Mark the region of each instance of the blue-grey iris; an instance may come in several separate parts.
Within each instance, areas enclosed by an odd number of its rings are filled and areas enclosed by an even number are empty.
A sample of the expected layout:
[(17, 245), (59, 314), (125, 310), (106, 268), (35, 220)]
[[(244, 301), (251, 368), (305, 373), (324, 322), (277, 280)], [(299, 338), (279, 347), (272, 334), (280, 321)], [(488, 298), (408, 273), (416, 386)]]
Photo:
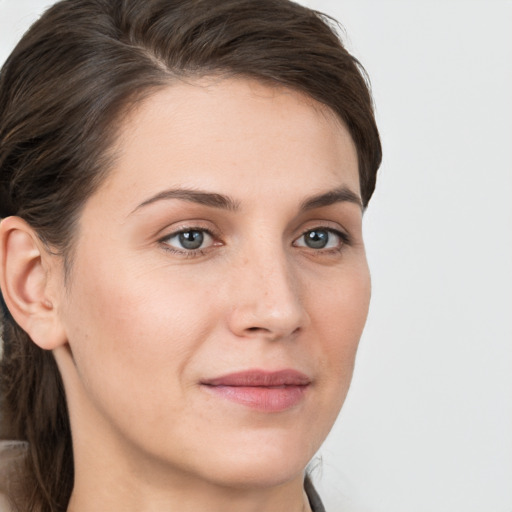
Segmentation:
[(183, 248), (192, 250), (200, 248), (204, 241), (204, 236), (203, 232), (199, 231), (187, 231), (179, 234), (179, 241)]
[(308, 232), (304, 235), (305, 245), (310, 248), (316, 249), (320, 249), (324, 248), (327, 244), (329, 240), (329, 232), (325, 230), (314, 230)]

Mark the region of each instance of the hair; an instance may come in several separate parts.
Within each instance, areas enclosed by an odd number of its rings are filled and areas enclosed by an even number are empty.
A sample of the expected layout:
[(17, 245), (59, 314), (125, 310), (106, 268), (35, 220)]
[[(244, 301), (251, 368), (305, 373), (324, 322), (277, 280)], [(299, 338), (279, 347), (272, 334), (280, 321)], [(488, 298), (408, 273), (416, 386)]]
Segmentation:
[[(108, 156), (123, 116), (134, 104), (159, 89), (179, 80), (210, 76), (243, 77), (292, 88), (329, 107), (347, 127), (357, 148), (362, 201), (366, 207), (374, 189), (377, 170), (381, 160), (381, 149), (367, 77), (357, 60), (347, 52), (340, 40), (335, 22), (325, 15), (286, 0), (67, 0), (56, 3), (31, 27), (13, 51), (0, 72), (0, 217), (15, 215), (25, 219), (49, 248), (69, 259), (81, 209), (109, 171), (114, 157)], [(5, 436), (29, 442), (18, 508), (32, 512), (66, 511), (73, 486), (74, 476), (71, 434), (63, 384), (52, 353), (38, 348), (12, 318), (2, 302), (3, 344), (0, 384)]]

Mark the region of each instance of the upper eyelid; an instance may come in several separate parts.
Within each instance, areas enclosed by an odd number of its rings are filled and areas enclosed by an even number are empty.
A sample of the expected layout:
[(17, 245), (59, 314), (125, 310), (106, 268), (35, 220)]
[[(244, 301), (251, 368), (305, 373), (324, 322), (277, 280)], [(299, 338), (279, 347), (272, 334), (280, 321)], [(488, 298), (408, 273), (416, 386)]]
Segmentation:
[(331, 232), (340, 236), (347, 239), (351, 239), (351, 236), (348, 230), (341, 226), (336, 222), (337, 226), (328, 225), (324, 223), (318, 223), (306, 228), (301, 230), (299, 235), (295, 239), (299, 238), (309, 232), (317, 230), (325, 230)]
[(322, 224), (317, 224), (319, 225), (314, 225), (301, 230), (301, 235), (307, 233), (311, 231), (320, 230), (324, 230), (337, 233), (339, 232), (341, 233), (345, 233), (346, 231), (345, 229), (328, 225)]
[[(213, 244), (218, 240), (219, 240), (219, 236), (215, 232), (208, 228), (202, 226), (194, 225), (189, 226), (184, 226), (170, 230), (166, 228), (160, 231), (164, 234), (158, 234), (156, 241), (158, 244), (162, 244), (166, 245), (171, 246), (168, 242), (168, 240), (176, 237), (183, 233), (194, 231), (198, 231), (206, 233), (212, 240)], [(188, 252), (192, 252), (193, 250), (182, 249)]]
[(185, 228), (172, 231), (165, 235), (161, 237), (161, 239), (165, 239), (174, 237), (184, 233), (197, 231), (206, 233), (213, 238), (215, 236), (212, 232), (211, 230), (204, 228), (190, 227), (192, 228)]
[[(188, 231), (202, 231), (208, 234), (213, 238), (217, 240), (222, 239), (225, 235), (221, 230), (202, 224), (207, 221), (192, 220), (190, 223), (188, 221), (178, 222), (175, 227), (168, 226), (160, 230), (157, 236), (158, 242)], [(310, 231), (323, 229), (338, 235), (345, 239), (350, 240), (352, 239), (350, 232), (338, 222), (334, 221), (320, 220), (308, 221), (309, 226), (300, 228), (293, 237), (293, 242)]]
[[(157, 241), (158, 245), (164, 250), (184, 257), (191, 257), (198, 256), (205, 253), (217, 244), (215, 235), (208, 229), (196, 227), (188, 227), (181, 229), (175, 230), (164, 236), (159, 237)], [(207, 233), (211, 239), (211, 243), (207, 246), (194, 249), (188, 249), (184, 247), (177, 247), (168, 242), (168, 240), (174, 238), (187, 231), (201, 231)]]
[(345, 231), (340, 229), (330, 227), (323, 226), (319, 226), (315, 227), (309, 228), (301, 232), (301, 234), (293, 240), (295, 241), (299, 239), (308, 233), (309, 233), (316, 230), (319, 231), (324, 230), (322, 231), (327, 231), (336, 235), (340, 237), (345, 241), (347, 241), (350, 239), (350, 235)]
[(347, 232), (348, 230), (343, 223), (340, 218), (333, 218), (321, 216), (302, 219), (300, 222), (300, 228), (303, 232), (321, 228), (328, 229), (338, 230), (342, 231)]
[(158, 231), (157, 236), (158, 240), (162, 240), (185, 232), (192, 231), (203, 231), (207, 233), (211, 236), (215, 238), (220, 236), (220, 231), (214, 229), (200, 224), (198, 220), (194, 222), (189, 224), (184, 221), (180, 226), (180, 223), (175, 223), (179, 225), (174, 227), (168, 226)]

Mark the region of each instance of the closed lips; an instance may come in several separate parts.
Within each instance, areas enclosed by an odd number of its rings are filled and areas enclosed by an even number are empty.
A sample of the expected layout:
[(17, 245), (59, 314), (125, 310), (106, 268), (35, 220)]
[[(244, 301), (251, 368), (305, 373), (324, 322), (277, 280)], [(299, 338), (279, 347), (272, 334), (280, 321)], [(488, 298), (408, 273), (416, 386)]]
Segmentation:
[(260, 412), (269, 413), (282, 412), (293, 408), (302, 402), (306, 391), (311, 383), (311, 379), (304, 374), (295, 370), (283, 370), (275, 372), (267, 372), (259, 370), (252, 370), (230, 374), (202, 382), (205, 388), (213, 394), (229, 401)]

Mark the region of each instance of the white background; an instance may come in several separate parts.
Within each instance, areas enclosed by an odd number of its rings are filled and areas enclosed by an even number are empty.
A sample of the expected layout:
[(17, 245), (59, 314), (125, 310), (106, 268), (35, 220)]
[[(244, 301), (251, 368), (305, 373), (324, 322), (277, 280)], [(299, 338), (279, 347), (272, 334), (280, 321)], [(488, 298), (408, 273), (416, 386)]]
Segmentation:
[[(345, 25), (347, 45), (370, 72), (385, 153), (376, 193), (366, 214), (365, 225), (368, 252), (373, 278), (373, 298), (368, 324), (361, 344), (352, 388), (339, 420), (323, 448), (321, 468), (314, 473), (328, 512), (512, 512), (512, 0), (303, 0), (305, 4), (333, 15)], [(41, 8), (51, 2), (36, 0), (0, 0), (0, 62)]]

